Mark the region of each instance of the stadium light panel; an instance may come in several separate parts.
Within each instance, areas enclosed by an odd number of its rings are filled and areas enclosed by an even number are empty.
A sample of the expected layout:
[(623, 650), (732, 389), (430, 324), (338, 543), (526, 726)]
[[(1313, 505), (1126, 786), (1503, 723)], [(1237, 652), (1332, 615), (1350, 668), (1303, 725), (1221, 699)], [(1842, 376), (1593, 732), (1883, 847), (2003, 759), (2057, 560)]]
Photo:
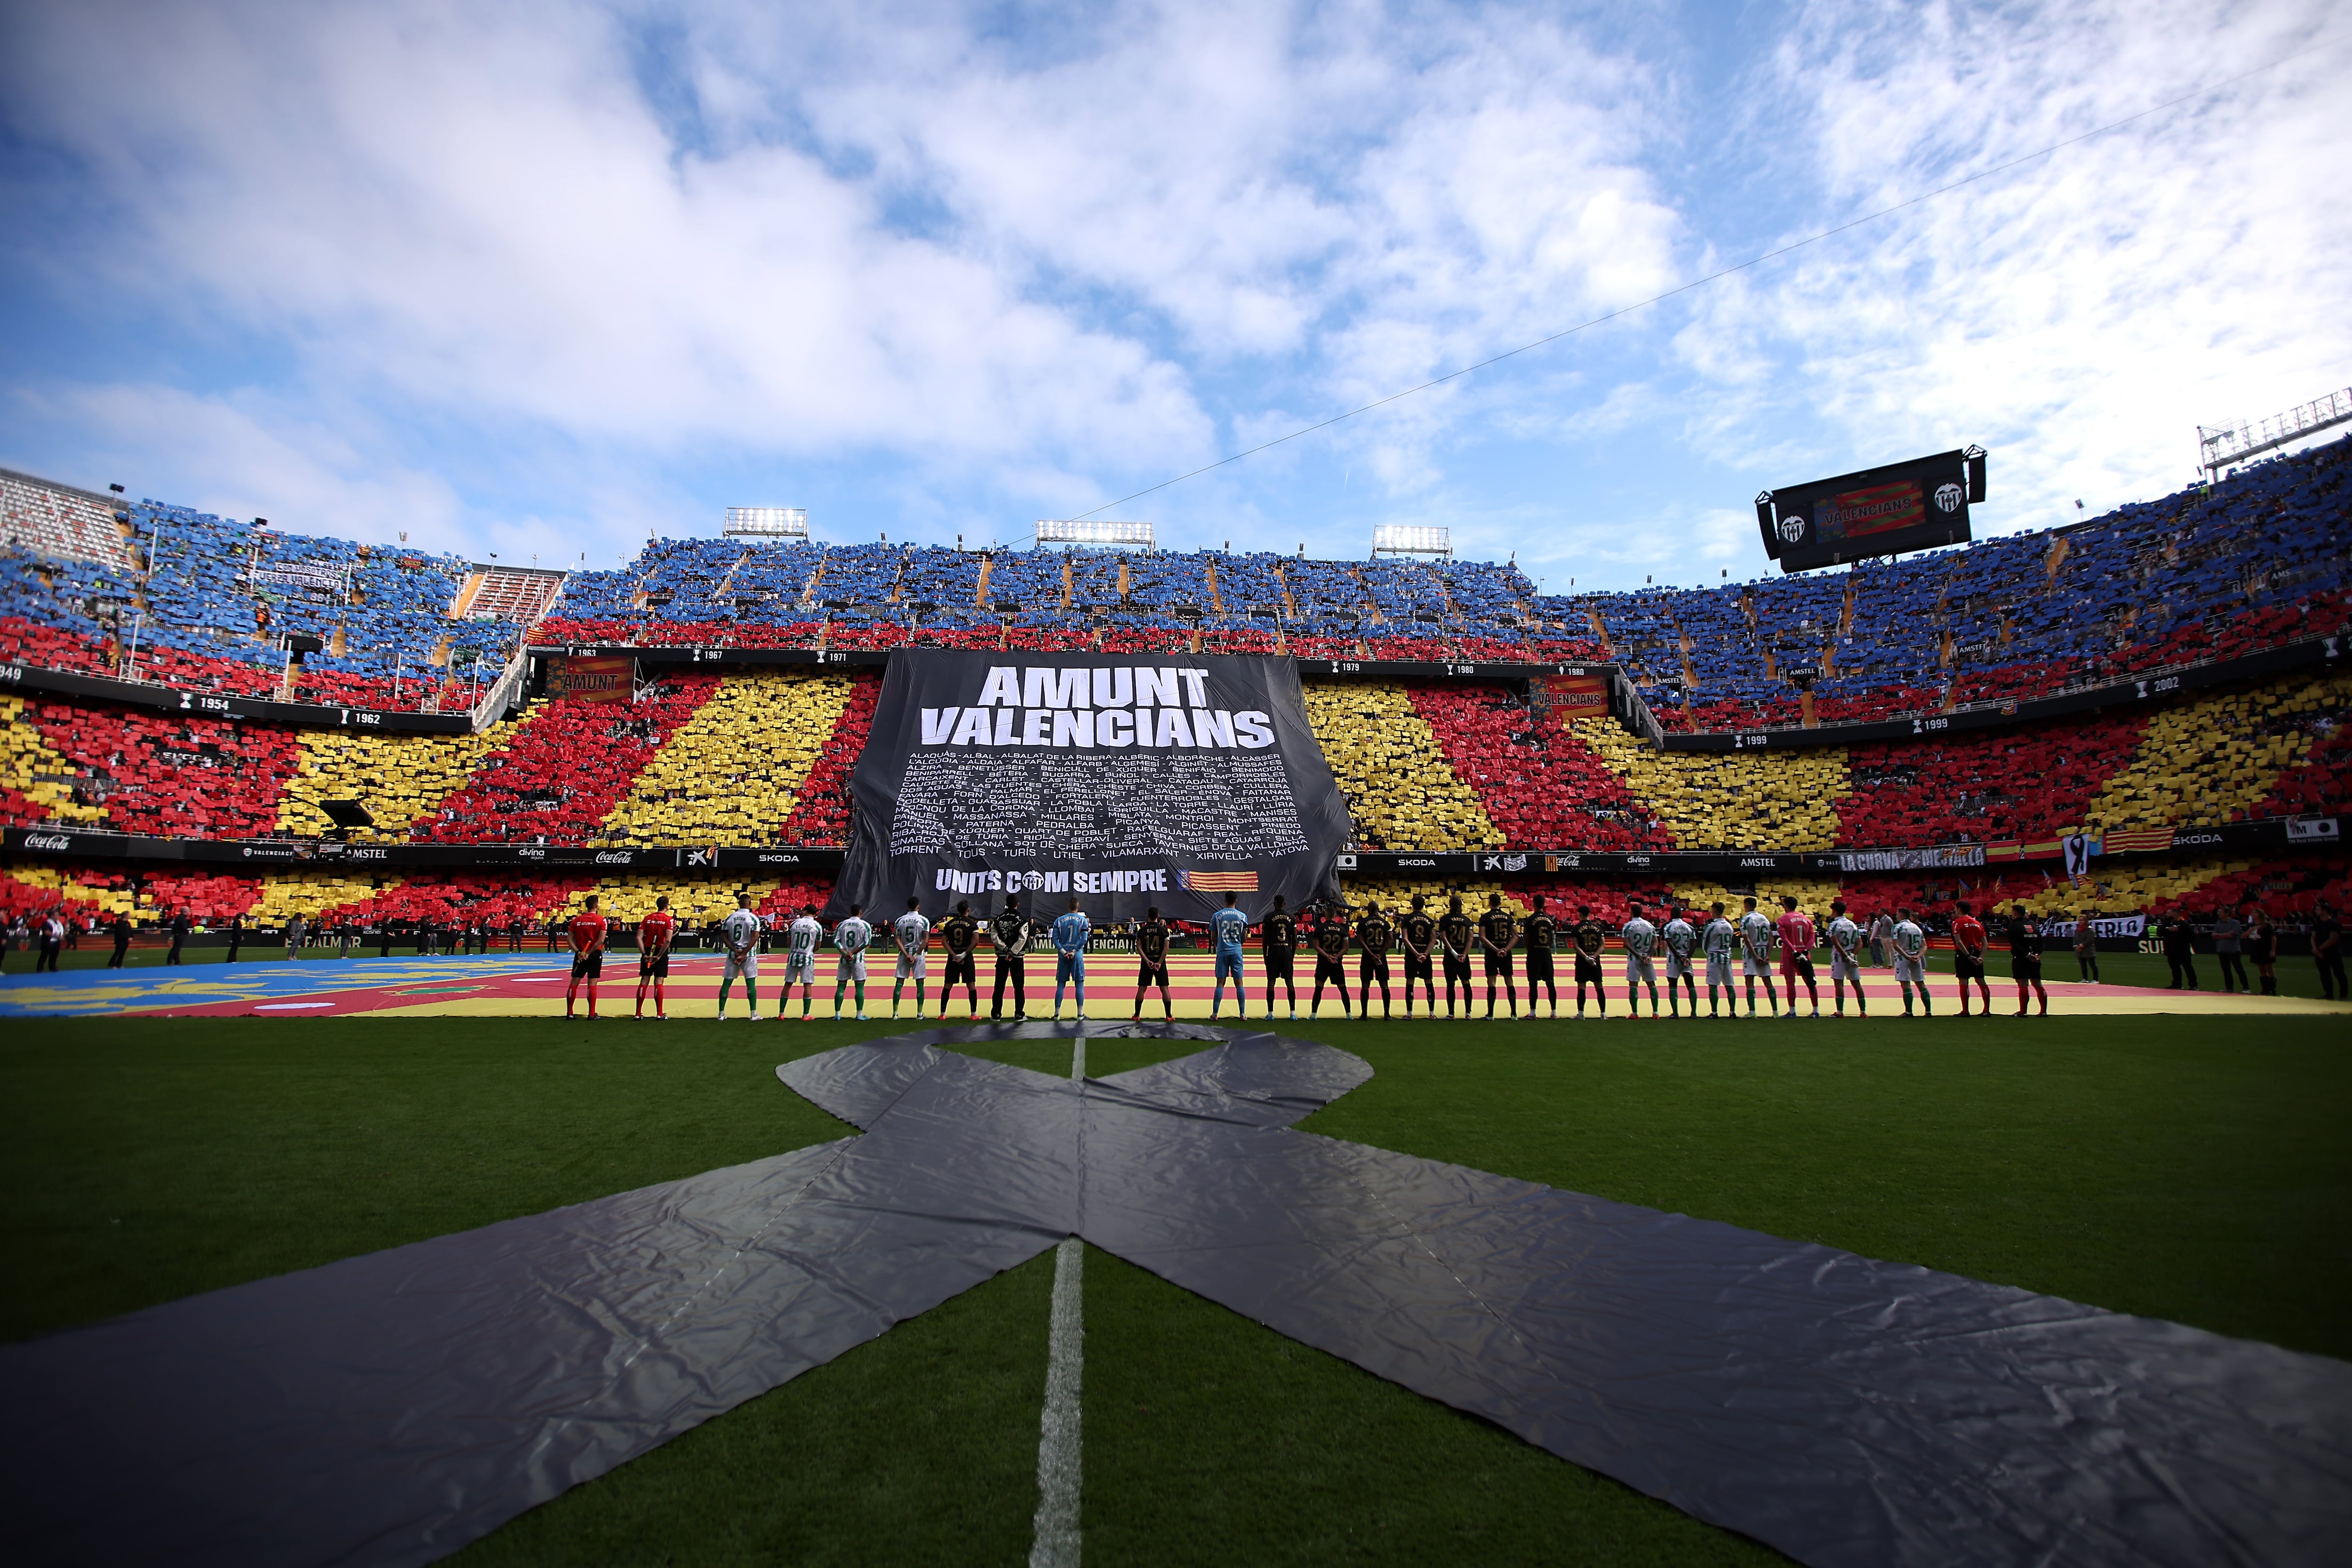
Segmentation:
[(1051, 543), (1141, 547), (1147, 550), (1156, 549), (1155, 529), (1153, 523), (1104, 520), (1039, 520), (1035, 525), (1035, 542), (1040, 545)]
[(1375, 557), (1383, 554), (1426, 554), (1451, 558), (1450, 528), (1442, 526), (1381, 524), (1374, 529), (1372, 553)]
[(729, 507), (725, 512), (724, 537), (798, 540), (807, 540), (810, 536), (807, 511), (804, 508), (777, 507)]

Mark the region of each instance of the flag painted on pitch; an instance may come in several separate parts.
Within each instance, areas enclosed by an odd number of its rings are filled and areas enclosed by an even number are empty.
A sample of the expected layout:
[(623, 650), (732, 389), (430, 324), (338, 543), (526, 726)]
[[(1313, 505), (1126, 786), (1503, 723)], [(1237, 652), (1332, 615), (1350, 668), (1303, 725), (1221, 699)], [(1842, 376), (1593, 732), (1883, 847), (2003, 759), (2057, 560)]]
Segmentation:
[(1176, 874), (1180, 888), (1200, 892), (1256, 892), (1260, 885), (1256, 871), (1207, 871), (1179, 869)]

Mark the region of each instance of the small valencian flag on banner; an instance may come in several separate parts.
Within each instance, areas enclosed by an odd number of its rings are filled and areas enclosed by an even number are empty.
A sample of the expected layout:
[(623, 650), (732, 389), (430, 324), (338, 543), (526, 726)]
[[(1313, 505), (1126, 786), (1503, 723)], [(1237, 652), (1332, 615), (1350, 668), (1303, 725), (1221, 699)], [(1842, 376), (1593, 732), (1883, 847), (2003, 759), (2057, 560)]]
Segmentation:
[(1190, 890), (1207, 892), (1256, 892), (1260, 884), (1256, 871), (1234, 871), (1223, 872), (1179, 869), (1176, 874), (1179, 887)]

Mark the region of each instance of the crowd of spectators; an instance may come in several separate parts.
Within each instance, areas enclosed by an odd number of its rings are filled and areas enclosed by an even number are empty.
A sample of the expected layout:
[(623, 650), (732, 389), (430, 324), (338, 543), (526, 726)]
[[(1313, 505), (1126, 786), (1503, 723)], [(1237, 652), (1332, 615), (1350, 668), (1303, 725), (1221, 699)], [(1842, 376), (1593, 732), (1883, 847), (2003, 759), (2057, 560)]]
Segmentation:
[[(1624, 666), (1658, 722), (1673, 730), (1717, 730), (1874, 720), (2020, 698), (2335, 631), (2346, 621), (2345, 440), (2075, 525), (1826, 572), (1702, 588), (1542, 595), (1512, 563), (1384, 558), (1349, 563), (1266, 552), (988, 549), (655, 538), (622, 570), (570, 573), (555, 609), (532, 634), (540, 642), (879, 649), (905, 646), (1125, 652), (1288, 652), (1309, 659), (1515, 660), (1613, 658)], [(150, 500), (122, 507), (121, 544), (70, 554), (72, 534), (14, 530), (0, 549), (0, 655), (55, 668), (120, 674), (258, 697), (287, 691), (286, 636), (318, 641), (289, 673), (297, 700), (341, 705), (440, 709), (469, 704), (511, 653), (521, 627), (454, 616), (471, 563), (442, 553), (285, 531)]]

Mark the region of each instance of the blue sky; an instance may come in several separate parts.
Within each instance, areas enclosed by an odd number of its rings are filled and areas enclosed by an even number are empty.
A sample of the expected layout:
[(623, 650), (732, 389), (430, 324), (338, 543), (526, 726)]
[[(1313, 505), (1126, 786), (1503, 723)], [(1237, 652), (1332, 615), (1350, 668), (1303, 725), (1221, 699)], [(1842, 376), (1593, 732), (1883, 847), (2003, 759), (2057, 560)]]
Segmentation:
[(1362, 554), (1377, 522), (1446, 523), (1465, 553), (1516, 557), (1552, 589), (1738, 579), (1764, 570), (1748, 500), (1758, 489), (1975, 441), (1994, 453), (1985, 531), (2040, 526), (2179, 487), (2194, 469), (2194, 426), (2271, 413), (2352, 382), (2352, 195), (2328, 164), (2352, 136), (2346, 47), (2323, 4), (1863, 5), (967, 6), (510, 4), (129, 5), (101, 1), (0, 16), (0, 173), (13, 220), (0, 244), (0, 464), (311, 531), (609, 566), (648, 533), (714, 533), (727, 504), (804, 504), (821, 538), (1017, 542), (1036, 517), (1074, 515), (1242, 447), (2286, 54), (2302, 56), (2171, 111), (1123, 508), (1170, 543)]

